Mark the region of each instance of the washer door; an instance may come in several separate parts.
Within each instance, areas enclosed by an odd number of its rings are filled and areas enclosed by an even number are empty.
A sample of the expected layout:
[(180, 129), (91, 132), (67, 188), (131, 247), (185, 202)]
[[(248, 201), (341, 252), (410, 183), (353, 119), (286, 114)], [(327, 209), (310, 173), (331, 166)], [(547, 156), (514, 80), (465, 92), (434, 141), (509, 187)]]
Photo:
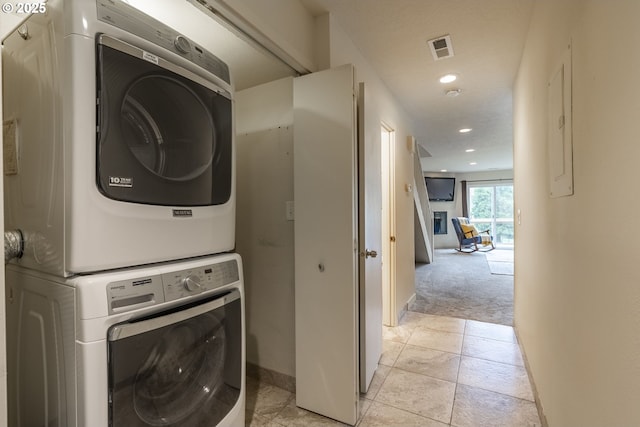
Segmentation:
[(217, 425), (231, 410), (239, 398), (241, 390), (241, 368), (238, 362), (241, 358), (241, 312), (239, 292), (235, 291), (215, 300), (139, 321), (115, 325), (109, 331), (109, 355), (110, 425), (116, 427), (155, 426), (188, 426)]
[(228, 202), (231, 192), (233, 125), (231, 95), (208, 81), (187, 70), (154, 55), (127, 44), (103, 35), (98, 38), (97, 50), (98, 88), (98, 107), (97, 184), (103, 195), (116, 200), (166, 206), (202, 206), (222, 204)]
[(223, 371), (227, 345), (224, 327), (218, 318), (211, 314), (204, 314), (197, 322), (185, 322), (174, 326), (167, 330), (150, 350), (144, 362), (138, 370), (133, 387), (133, 400), (135, 412), (141, 420), (150, 425), (159, 426), (171, 425), (179, 422), (196, 412), (198, 408), (207, 404), (223, 381)]

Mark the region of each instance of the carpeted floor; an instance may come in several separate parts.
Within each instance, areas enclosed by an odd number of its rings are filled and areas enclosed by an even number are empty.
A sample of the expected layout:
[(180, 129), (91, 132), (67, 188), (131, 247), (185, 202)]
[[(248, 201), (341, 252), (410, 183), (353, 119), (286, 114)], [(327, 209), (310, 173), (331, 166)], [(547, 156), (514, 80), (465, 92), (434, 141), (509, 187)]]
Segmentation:
[(423, 313), (475, 320), (513, 326), (513, 276), (506, 274), (491, 274), (485, 254), (477, 252), (470, 254), (463, 254), (451, 249), (437, 249), (435, 253), (433, 264), (416, 264), (416, 300), (409, 308), (409, 310)]

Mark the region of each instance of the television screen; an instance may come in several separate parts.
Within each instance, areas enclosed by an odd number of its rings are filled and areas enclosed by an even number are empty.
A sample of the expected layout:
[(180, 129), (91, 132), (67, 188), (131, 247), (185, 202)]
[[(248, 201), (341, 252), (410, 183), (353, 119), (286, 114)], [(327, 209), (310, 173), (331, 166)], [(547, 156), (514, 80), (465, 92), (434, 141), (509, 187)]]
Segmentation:
[(431, 201), (454, 201), (455, 178), (445, 177), (425, 177), (425, 181), (430, 202)]

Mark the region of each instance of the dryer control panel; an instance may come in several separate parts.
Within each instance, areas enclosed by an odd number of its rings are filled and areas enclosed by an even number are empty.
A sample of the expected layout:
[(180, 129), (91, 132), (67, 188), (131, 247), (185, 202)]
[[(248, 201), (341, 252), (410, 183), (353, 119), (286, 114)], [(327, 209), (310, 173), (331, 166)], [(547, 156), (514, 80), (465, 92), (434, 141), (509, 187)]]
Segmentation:
[(205, 69), (228, 84), (231, 83), (228, 65), (214, 55), (184, 36), (122, 0), (96, 0), (98, 19), (136, 35), (179, 55), (193, 63)]
[(172, 301), (210, 291), (235, 282), (239, 281), (239, 270), (237, 261), (231, 260), (224, 262), (165, 273), (112, 282), (107, 285), (107, 293), (109, 314), (120, 313), (165, 302)]

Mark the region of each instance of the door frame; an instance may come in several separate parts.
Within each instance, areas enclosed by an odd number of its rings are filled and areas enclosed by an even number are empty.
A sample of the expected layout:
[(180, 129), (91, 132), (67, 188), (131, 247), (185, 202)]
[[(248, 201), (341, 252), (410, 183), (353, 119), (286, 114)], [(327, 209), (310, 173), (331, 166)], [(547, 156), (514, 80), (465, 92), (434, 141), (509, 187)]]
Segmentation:
[(395, 129), (382, 120), (381, 124), (381, 157), (382, 179), (382, 269), (383, 279), (382, 283), (383, 295), (383, 324), (387, 326), (396, 326), (398, 322), (396, 304), (396, 249), (395, 238), (396, 234), (395, 181), (396, 172), (395, 167), (395, 154), (396, 150)]

